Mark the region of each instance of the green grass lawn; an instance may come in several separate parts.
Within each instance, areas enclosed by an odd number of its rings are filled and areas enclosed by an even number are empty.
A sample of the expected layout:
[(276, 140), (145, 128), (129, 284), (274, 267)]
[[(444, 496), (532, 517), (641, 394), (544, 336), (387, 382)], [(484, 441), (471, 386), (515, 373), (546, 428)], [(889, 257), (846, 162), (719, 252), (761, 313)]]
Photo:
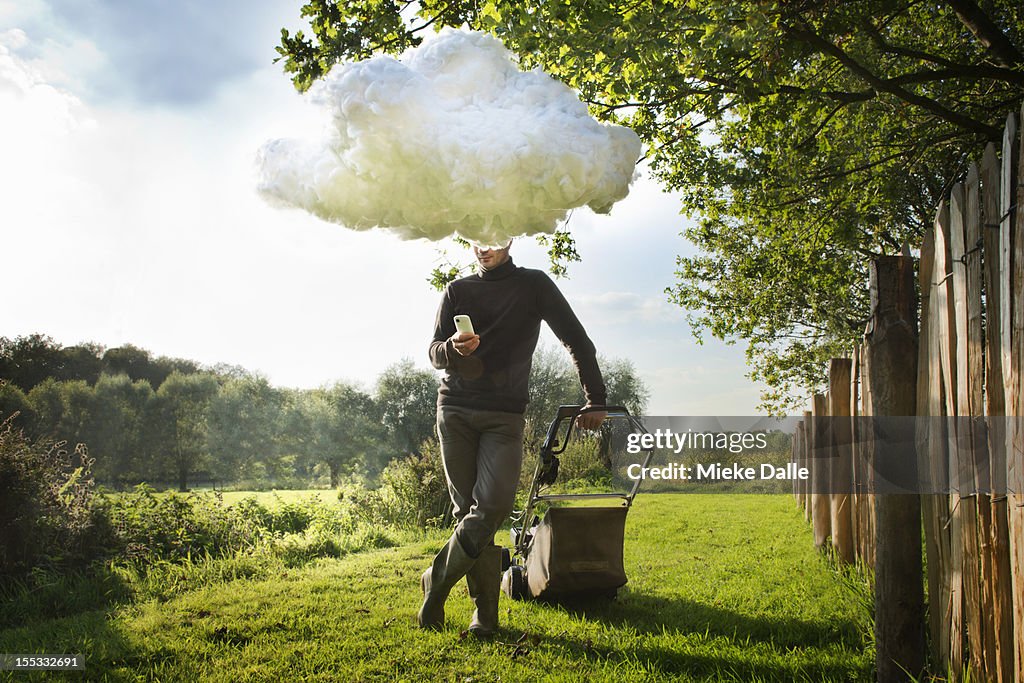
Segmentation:
[[(461, 635), (472, 612), (464, 582), (457, 587), (447, 605), (448, 627), (440, 633), (417, 630), (413, 619), (420, 600), (418, 577), (445, 536), (437, 532), (408, 545), (324, 560), (262, 578), (219, 582), (157, 602), (125, 605), (60, 619), (40, 618), (28, 626), (0, 631), (0, 653), (82, 653), (88, 670), (66, 674), (67, 679), (125, 681), (534, 681), (863, 681), (872, 678), (869, 593), (855, 581), (842, 579), (814, 549), (811, 534), (791, 496), (654, 494), (638, 496), (626, 522), (625, 559), (629, 583), (616, 600), (569, 607), (501, 599), (502, 631), (489, 643)], [(7, 674), (17, 680), (60, 680), (61, 673)]]

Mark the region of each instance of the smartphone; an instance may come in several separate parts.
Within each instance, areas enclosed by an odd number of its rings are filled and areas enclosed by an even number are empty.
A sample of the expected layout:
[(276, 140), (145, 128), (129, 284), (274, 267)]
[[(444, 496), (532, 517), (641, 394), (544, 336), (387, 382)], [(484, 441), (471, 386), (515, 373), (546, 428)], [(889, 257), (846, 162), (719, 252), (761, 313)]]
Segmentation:
[(457, 331), (461, 333), (475, 334), (475, 332), (470, 317), (467, 315), (454, 315), (454, 321)]

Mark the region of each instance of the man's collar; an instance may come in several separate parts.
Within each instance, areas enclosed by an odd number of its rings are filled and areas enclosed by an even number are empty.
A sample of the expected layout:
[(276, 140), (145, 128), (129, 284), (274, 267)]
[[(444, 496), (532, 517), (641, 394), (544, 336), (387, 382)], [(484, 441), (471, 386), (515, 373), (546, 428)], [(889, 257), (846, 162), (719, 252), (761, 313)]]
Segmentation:
[(484, 270), (478, 267), (478, 276), (484, 280), (498, 280), (506, 278), (514, 272), (517, 268), (510, 257), (507, 261), (493, 269), (488, 270)]

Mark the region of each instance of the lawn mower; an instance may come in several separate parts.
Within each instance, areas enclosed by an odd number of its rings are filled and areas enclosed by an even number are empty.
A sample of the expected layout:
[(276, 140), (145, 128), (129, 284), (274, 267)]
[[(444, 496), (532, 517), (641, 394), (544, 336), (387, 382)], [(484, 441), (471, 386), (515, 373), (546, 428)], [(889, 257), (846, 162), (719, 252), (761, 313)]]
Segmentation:
[[(582, 408), (578, 406), (561, 406), (547, 431), (524, 511), (514, 514), (510, 533), (512, 549), (504, 553), (503, 593), (514, 599), (566, 600), (595, 597), (613, 598), (627, 581), (623, 565), (625, 518), (643, 479), (637, 478), (628, 492), (592, 493), (543, 493), (558, 479), (559, 459), (571, 439), (578, 417), (586, 412), (607, 411), (607, 426), (620, 419), (631, 432), (648, 433), (643, 424), (622, 406)], [(642, 467), (648, 467), (654, 452), (653, 448), (642, 451)], [(593, 501), (618, 500), (618, 505), (590, 505)], [(542, 519), (535, 514), (541, 504), (547, 507)]]

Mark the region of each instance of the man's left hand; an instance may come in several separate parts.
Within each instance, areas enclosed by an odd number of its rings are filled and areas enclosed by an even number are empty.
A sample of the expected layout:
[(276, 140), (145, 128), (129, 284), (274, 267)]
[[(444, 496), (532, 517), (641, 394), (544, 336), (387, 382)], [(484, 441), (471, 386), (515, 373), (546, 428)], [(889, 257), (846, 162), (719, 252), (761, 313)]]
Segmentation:
[[(595, 411), (591, 412), (584, 412), (577, 417), (577, 428), (585, 430), (598, 430), (607, 416), (607, 411)], [(584, 408), (584, 410), (595, 407), (588, 403)]]

